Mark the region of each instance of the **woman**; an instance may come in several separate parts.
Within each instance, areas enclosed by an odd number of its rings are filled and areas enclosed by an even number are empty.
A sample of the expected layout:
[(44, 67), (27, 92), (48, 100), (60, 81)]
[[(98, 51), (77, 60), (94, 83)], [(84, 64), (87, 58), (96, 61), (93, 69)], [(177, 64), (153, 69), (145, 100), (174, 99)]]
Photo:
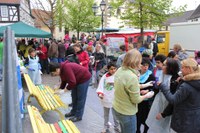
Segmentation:
[[(122, 133), (135, 133), (136, 131), (136, 114), (138, 110), (138, 103), (142, 102), (145, 99), (149, 98), (153, 96), (153, 93), (151, 92), (144, 91), (144, 90), (140, 92), (140, 87), (139, 83), (138, 78), (139, 75), (138, 70), (140, 67), (142, 59), (140, 52), (134, 49), (129, 51), (128, 51), (125, 57), (123, 62), (122, 67), (117, 70), (114, 81), (115, 91), (113, 103), (113, 113), (114, 115), (119, 121)], [(140, 93), (144, 95), (141, 96)]]
[(75, 51), (73, 47), (71, 46), (69, 46), (66, 51), (66, 60), (70, 61), (68, 62), (73, 62), (79, 64), (79, 60), (75, 53)]
[(37, 49), (37, 53), (39, 57), (40, 61), (39, 61), (41, 65), (42, 69), (42, 73), (44, 73), (46, 69), (46, 73), (49, 74), (49, 68), (48, 64), (49, 66), (48, 58), (48, 54), (47, 56), (48, 51), (46, 47), (46, 46), (43, 45), (45, 44), (40, 43), (38, 48)]
[(181, 71), (183, 75), (183, 80), (178, 87), (175, 93), (173, 95), (170, 91), (170, 88), (165, 84), (161, 83), (161, 90), (165, 96), (169, 103), (173, 104), (174, 108), (172, 118), (171, 124), (171, 128), (178, 133), (199, 133), (200, 131), (200, 96), (199, 98), (200, 92), (200, 87), (199, 89), (200, 83), (200, 69), (198, 64), (194, 59), (190, 58), (186, 59), (181, 62)]
[[(156, 96), (154, 100), (148, 116), (146, 123), (149, 127), (149, 131), (150, 131), (154, 133), (170, 133), (170, 125), (171, 117), (166, 117), (169, 116), (172, 114), (173, 106), (170, 104), (168, 102), (164, 96), (160, 91)], [(179, 69), (179, 65), (176, 60), (169, 58), (163, 63), (163, 65), (162, 69), (164, 75), (162, 80), (164, 84), (170, 88), (170, 92), (173, 93), (175, 93), (178, 83), (177, 80), (179, 76), (178, 75)], [(165, 119), (160, 119), (163, 118)]]
[(71, 117), (70, 120), (74, 122), (76, 122), (82, 120), (87, 94), (89, 83), (91, 76), (90, 72), (84, 67), (76, 63), (68, 62), (70, 61), (65, 61), (64, 63), (58, 64), (58, 63), (53, 67), (57, 68), (61, 68), (59, 69), (57, 69), (57, 74), (56, 72), (55, 76), (60, 75), (61, 81), (60, 89), (64, 89), (64, 91), (68, 90), (72, 90), (72, 109), (69, 113), (65, 114), (65, 117)]
[[(149, 99), (144, 101), (139, 104), (138, 105), (137, 122), (137, 132), (135, 133), (140, 133), (140, 128), (142, 123), (144, 126), (144, 132), (142, 133), (147, 133), (149, 127), (147, 126), (145, 122), (147, 118), (150, 108), (151, 102), (152, 104), (153, 99)], [(151, 61), (147, 58), (143, 57), (142, 59), (142, 63), (140, 64), (142, 64), (140, 72), (141, 73), (139, 81), (142, 87), (144, 86), (143, 84), (153, 81), (155, 81), (155, 78), (152, 72), (152, 71), (149, 70), (150, 62)], [(145, 88), (141, 88), (141, 90), (154, 90), (153, 83), (152, 86), (147, 87)]]
[(74, 44), (73, 47), (76, 53), (76, 54), (78, 57), (80, 64), (81, 65), (89, 70), (89, 65), (88, 67), (89, 63), (89, 58), (88, 53), (83, 50), (81, 46), (82, 45), (76, 44)]
[(173, 51), (178, 55), (178, 59), (181, 61), (188, 58), (189, 57), (187, 53), (183, 50), (180, 44), (175, 44), (173, 47)]
[(103, 67), (106, 63), (105, 62), (105, 55), (103, 51), (102, 46), (98, 43), (97, 43), (95, 48), (95, 52), (92, 54), (94, 57), (95, 61), (93, 66), (94, 72), (94, 76), (93, 74), (95, 81), (93, 82), (98, 84), (99, 78), (98, 80), (99, 74), (99, 72)]

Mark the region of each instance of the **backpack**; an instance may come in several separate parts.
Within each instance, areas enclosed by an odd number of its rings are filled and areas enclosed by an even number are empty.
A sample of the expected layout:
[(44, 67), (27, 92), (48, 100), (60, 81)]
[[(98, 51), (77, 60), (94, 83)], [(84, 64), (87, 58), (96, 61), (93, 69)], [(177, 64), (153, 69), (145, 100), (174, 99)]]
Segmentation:
[(155, 56), (159, 51), (158, 46), (156, 42), (153, 42), (153, 55)]

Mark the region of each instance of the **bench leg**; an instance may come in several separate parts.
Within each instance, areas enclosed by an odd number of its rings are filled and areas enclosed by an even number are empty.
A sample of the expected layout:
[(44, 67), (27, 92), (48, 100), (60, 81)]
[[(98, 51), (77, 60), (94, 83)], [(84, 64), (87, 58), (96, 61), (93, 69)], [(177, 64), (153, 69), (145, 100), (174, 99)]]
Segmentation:
[(59, 115), (61, 120), (64, 120), (65, 119), (64, 115), (58, 110), (57, 109), (53, 110), (56, 111)]
[(31, 102), (30, 98), (34, 96), (30, 95), (29, 94), (27, 101), (27, 103), (31, 103)]
[(40, 113), (42, 115), (47, 111), (45, 110), (41, 110)]

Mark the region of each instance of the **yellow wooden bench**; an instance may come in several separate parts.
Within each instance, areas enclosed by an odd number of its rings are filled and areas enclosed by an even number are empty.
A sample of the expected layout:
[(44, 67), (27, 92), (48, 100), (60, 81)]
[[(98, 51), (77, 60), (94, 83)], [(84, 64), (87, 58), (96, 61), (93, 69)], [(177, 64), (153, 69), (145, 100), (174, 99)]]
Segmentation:
[(58, 122), (53, 124), (49, 124), (45, 122), (41, 115), (36, 107), (28, 105), (29, 106), (27, 106), (31, 122), (34, 133), (80, 133), (80, 132), (76, 126), (75, 127), (74, 123), (69, 120), (62, 120)]
[(30, 100), (31, 97), (35, 97), (38, 102), (40, 106), (43, 110), (39, 112), (42, 114), (46, 112), (47, 111), (56, 111), (59, 115), (62, 120), (64, 119), (64, 115), (57, 109), (60, 108), (65, 108), (67, 107), (61, 100), (59, 96), (54, 93), (54, 92), (50, 87), (42, 85), (38, 86), (35, 86), (31, 80), (28, 74), (24, 74), (24, 77), (30, 94), (27, 101), (28, 103), (32, 102)]

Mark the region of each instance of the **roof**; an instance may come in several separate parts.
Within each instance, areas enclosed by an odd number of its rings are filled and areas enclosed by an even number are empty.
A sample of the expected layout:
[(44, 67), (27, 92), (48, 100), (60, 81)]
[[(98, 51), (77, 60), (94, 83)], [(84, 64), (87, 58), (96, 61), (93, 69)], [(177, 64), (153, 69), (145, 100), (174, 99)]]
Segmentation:
[(191, 16), (194, 11), (195, 10), (192, 10), (184, 12), (182, 15), (176, 16), (172, 16), (175, 14), (171, 14), (172, 18), (171, 16), (167, 21), (163, 23), (163, 25), (168, 26), (170, 26), (171, 23), (178, 23), (183, 22), (187, 22), (189, 17)]
[[(110, 33), (113, 34), (129, 34), (140, 33), (141, 32), (140, 29), (135, 29), (131, 30), (127, 30), (129, 31), (123, 30), (119, 30), (121, 31)], [(153, 32), (153, 33), (157, 31), (155, 30), (144, 30), (144, 33), (149, 32)], [(109, 34), (109, 33), (108, 32), (108, 34)]]
[(12, 5), (13, 4), (20, 4), (20, 0), (0, 0), (0, 4), (8, 4)]
[(192, 14), (189, 18), (191, 20), (192, 19), (199, 18), (200, 16), (200, 5), (199, 5)]
[(0, 37), (4, 35), (3, 34), (6, 28), (7, 27), (9, 26), (14, 31), (15, 35), (15, 37), (28, 37), (43, 38), (47, 38), (51, 37), (51, 33), (46, 32), (42, 30), (36, 28), (32, 26), (26, 24), (22, 22), (18, 22), (7, 26), (4, 26), (0, 27)]

